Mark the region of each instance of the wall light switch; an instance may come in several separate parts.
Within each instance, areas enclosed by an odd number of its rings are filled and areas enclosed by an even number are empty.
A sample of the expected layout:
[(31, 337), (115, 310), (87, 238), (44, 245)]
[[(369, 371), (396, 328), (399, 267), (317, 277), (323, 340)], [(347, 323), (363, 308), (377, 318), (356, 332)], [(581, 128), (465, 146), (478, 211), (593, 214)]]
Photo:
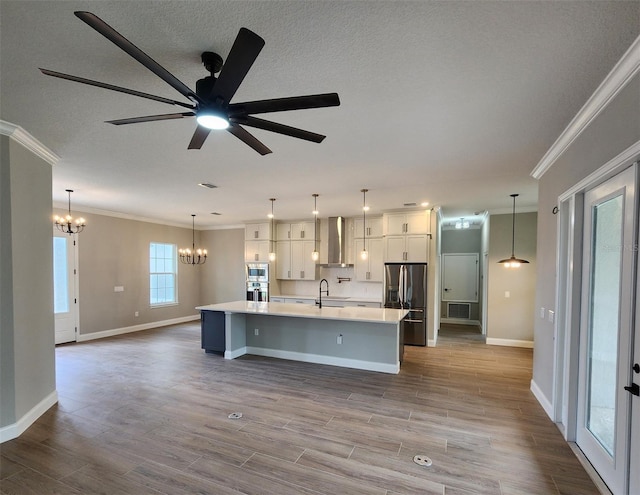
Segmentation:
[(258, 328), (254, 328), (254, 335), (257, 336), (259, 335), (259, 330)]
[(510, 298), (510, 291), (505, 291), (505, 298)]
[(114, 292), (122, 292), (124, 291), (124, 287), (122, 286), (115, 286), (114, 288)]
[(543, 307), (541, 307), (540, 310), (540, 318), (544, 319), (546, 315), (546, 309)]
[(553, 323), (555, 319), (555, 312), (551, 310), (548, 310), (548, 321), (551, 323)]

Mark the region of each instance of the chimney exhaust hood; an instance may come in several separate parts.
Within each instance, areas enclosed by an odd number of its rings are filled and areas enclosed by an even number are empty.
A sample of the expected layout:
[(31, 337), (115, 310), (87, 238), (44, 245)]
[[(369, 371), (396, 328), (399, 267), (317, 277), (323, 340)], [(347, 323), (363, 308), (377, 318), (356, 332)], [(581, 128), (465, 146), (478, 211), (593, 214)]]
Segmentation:
[(346, 241), (345, 218), (340, 216), (336, 217), (328, 217), (328, 235), (327, 258), (327, 263), (322, 265), (326, 267), (344, 267), (353, 266), (353, 264), (347, 264), (346, 249)]

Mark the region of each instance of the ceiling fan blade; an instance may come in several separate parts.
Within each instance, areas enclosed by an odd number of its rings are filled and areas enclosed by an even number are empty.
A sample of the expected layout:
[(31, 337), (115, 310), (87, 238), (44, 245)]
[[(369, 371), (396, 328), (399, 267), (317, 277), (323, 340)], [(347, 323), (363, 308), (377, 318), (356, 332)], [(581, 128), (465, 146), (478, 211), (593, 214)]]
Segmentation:
[(303, 109), (320, 108), (340, 105), (340, 101), (337, 93), (322, 94), (301, 96), (256, 101), (233, 104), (229, 105), (229, 116), (287, 111)]
[(181, 113), (163, 114), (158, 115), (146, 116), (113, 120), (109, 121), (106, 121), (106, 123), (110, 123), (115, 125), (119, 125), (139, 123), (166, 120), (179, 119), (187, 117), (195, 116), (195, 113), (191, 112), (185, 112)]
[(273, 152), (251, 134), (239, 125), (234, 123), (230, 123), (232, 124), (226, 130), (238, 138), (246, 144), (251, 147), (256, 151), (263, 156)]
[(228, 103), (232, 98), (256, 59), (264, 45), (265, 41), (259, 36), (246, 28), (241, 28), (228, 55), (211, 93), (211, 100), (222, 99), (224, 103)]
[(170, 85), (184, 96), (195, 102), (203, 103), (203, 101), (190, 89), (167, 70), (101, 19), (93, 13), (82, 11), (75, 11), (75, 15), (84, 22), (111, 41), (128, 54), (134, 58)]
[(188, 149), (200, 149), (211, 131), (211, 129), (206, 128), (202, 126), (198, 125), (196, 129), (188, 146)]
[(262, 119), (255, 117), (249, 116), (237, 120), (232, 118), (232, 120), (237, 123), (293, 137), (317, 143), (322, 142), (326, 136), (286, 125)]
[(148, 99), (169, 104), (182, 106), (186, 108), (194, 109), (196, 107), (191, 104), (177, 101), (154, 95), (130, 89), (96, 81), (80, 77), (41, 68), (39, 70), (46, 75), (68, 80), (80, 83), (102, 88)]

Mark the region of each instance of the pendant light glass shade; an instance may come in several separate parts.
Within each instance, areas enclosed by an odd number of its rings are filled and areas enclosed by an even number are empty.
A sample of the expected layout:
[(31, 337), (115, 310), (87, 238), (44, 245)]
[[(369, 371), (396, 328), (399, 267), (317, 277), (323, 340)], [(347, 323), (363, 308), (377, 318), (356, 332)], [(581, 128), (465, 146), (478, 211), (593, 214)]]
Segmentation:
[(271, 224), (270, 245), (270, 251), (268, 255), (269, 261), (275, 261), (276, 259), (275, 246), (275, 242), (273, 241), (274, 229), (274, 203), (277, 198), (270, 198), (271, 204), (271, 212), (268, 216), (270, 219)]
[(368, 191), (368, 189), (360, 189), (363, 194), (363, 209), (362, 207), (363, 213), (363, 249), (360, 254), (361, 260), (367, 260), (368, 256), (368, 253), (366, 249), (366, 212), (368, 208), (366, 204), (366, 194)]
[(314, 198), (314, 209), (312, 213), (314, 216), (314, 249), (311, 255), (313, 261), (319, 261), (319, 253), (317, 249), (317, 225), (318, 217), (317, 219), (319, 213), (317, 209), (317, 198), (320, 194), (315, 193), (312, 195)]
[(515, 205), (516, 197), (520, 194), (510, 194), (513, 199), (512, 224), (512, 246), (511, 257), (507, 259), (503, 259), (497, 262), (500, 264), (502, 264), (507, 268), (518, 268), (522, 264), (528, 264), (529, 261), (522, 259), (516, 258), (514, 253), (515, 243)]

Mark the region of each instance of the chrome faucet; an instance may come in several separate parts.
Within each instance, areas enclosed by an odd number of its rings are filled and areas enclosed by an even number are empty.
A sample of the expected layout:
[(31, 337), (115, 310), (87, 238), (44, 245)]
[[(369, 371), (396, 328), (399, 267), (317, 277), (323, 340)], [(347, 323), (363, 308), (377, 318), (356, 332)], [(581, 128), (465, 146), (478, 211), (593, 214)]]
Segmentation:
[[(322, 308), (322, 295), (323, 291), (328, 297), (329, 295), (329, 285), (327, 279), (323, 279), (320, 281), (319, 288), (319, 298), (317, 302), (316, 300), (316, 304), (320, 307), (318, 308)], [(326, 289), (324, 292), (322, 289), (322, 283), (325, 282), (326, 284)]]

